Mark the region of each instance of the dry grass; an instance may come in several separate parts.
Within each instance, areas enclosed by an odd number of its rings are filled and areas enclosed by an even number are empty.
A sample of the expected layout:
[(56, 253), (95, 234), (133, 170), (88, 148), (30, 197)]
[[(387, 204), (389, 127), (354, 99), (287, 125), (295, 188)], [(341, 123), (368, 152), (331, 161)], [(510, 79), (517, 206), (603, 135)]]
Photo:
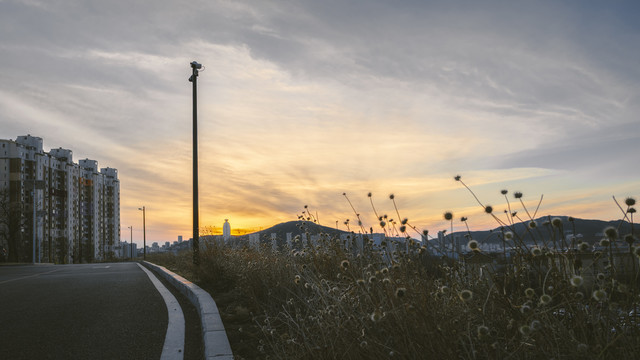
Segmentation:
[[(508, 262), (498, 256), (495, 261), (483, 265), (431, 256), (415, 243), (411, 251), (393, 254), (393, 261), (387, 262), (382, 255), (386, 250), (367, 243), (363, 252), (357, 254), (347, 250), (341, 240), (324, 236), (316, 247), (287, 249), (276, 252), (267, 247), (257, 248), (207, 244), (202, 247), (200, 268), (192, 267), (190, 253), (167, 255), (153, 260), (181, 273), (211, 292), (220, 309), (236, 358), (327, 359), (437, 358), (442, 359), (560, 359), (637, 358), (640, 353), (640, 319), (634, 309), (640, 310), (637, 257), (629, 252), (623, 256), (634, 263), (634, 276), (623, 277), (610, 265), (591, 280), (587, 275), (605, 259), (611, 264), (611, 252), (598, 253), (591, 250), (561, 252), (543, 246), (541, 237), (539, 249), (527, 246), (536, 232), (526, 232), (511, 239), (517, 250)], [(587, 265), (577, 261), (586, 257), (594, 260)], [(630, 252), (639, 250), (630, 244)]]

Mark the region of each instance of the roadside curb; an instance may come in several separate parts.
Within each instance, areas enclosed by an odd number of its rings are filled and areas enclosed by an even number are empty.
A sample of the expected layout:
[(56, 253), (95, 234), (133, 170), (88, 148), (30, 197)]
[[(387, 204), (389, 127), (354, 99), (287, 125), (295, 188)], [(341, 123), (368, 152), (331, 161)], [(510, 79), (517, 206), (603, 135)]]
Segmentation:
[(208, 293), (193, 283), (163, 267), (146, 261), (141, 262), (159, 274), (172, 284), (180, 292), (187, 297), (196, 308), (201, 320), (205, 359), (210, 360), (233, 360), (233, 355), (217, 306), (209, 293)]

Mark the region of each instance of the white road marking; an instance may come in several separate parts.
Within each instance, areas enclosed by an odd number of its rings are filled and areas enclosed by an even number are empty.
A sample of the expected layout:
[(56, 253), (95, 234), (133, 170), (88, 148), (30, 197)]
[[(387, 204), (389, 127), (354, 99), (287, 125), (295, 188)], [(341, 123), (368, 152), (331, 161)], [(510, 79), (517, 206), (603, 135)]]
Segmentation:
[(9, 279), (10, 280), (1, 281), (0, 284), (2, 284), (14, 281), (30, 278), (35, 277), (37, 277), (41, 275), (47, 274), (61, 270), (62, 269), (55, 269), (53, 270), (41, 273), (25, 276), (17, 278)]
[(168, 312), (168, 326), (162, 353), (161, 360), (182, 360), (184, 355), (185, 321), (182, 310), (177, 300), (169, 290), (157, 279), (153, 273), (143, 266), (139, 264), (138, 265), (147, 275), (163, 298), (166, 304)]

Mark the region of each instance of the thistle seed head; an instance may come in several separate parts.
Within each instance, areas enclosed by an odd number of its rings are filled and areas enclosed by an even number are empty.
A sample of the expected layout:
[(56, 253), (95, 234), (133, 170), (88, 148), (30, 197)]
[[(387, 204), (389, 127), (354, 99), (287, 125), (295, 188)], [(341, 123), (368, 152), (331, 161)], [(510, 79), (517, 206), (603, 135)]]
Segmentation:
[(470, 240), (467, 245), (470, 250), (475, 251), (479, 251), (479, 245), (477, 241), (475, 240)]
[(543, 305), (547, 305), (551, 303), (552, 299), (552, 297), (551, 296), (547, 294), (543, 294), (540, 298), (540, 304)]
[(607, 294), (605, 290), (599, 289), (594, 291), (593, 291), (592, 295), (593, 299), (599, 302), (604, 301), (606, 300), (607, 296)]
[(579, 287), (583, 285), (584, 281), (582, 277), (578, 275), (574, 275), (570, 280), (570, 284), (574, 287)]
[(618, 237), (618, 232), (616, 228), (612, 227), (608, 227), (604, 229), (604, 233), (607, 238), (611, 240), (616, 240)]
[(627, 197), (625, 200), (625, 204), (630, 207), (630, 206), (634, 206), (636, 202), (636, 200), (635, 199), (631, 197)]
[(464, 302), (467, 302), (472, 300), (473, 296), (473, 294), (470, 290), (464, 289), (466, 290), (462, 290), (459, 294), (459, 298)]
[(527, 288), (526, 290), (525, 288), (525, 295), (529, 298), (533, 298), (535, 295), (535, 290), (531, 288)]

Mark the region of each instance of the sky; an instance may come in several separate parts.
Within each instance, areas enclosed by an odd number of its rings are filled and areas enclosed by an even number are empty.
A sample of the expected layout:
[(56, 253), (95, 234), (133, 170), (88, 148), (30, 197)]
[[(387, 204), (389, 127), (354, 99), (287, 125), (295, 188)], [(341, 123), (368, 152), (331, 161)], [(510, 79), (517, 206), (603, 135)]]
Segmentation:
[[(458, 219), (464, 215), (473, 230), (498, 226), (454, 176), (459, 175), (485, 205), (492, 205), (499, 217), (509, 205), (500, 191), (505, 189), (513, 211), (525, 212), (511, 194), (522, 191), (525, 207), (535, 209), (543, 196), (538, 215), (568, 215), (581, 218), (611, 220), (623, 217), (611, 196), (619, 200), (640, 195), (640, 168), (637, 162), (640, 134), (640, 4), (635, 1), (436, 1), (322, 0), (203, 1), (0, 0), (0, 139), (29, 134), (43, 138), (45, 151), (60, 147), (73, 150), (74, 160), (97, 159), (99, 167), (117, 168), (121, 185), (121, 238), (128, 241), (132, 225), (134, 242), (142, 243), (142, 205), (146, 210), (147, 244), (192, 237), (192, 94), (190, 61), (205, 65), (198, 78), (198, 114), (200, 226), (208, 232), (220, 231), (225, 218), (234, 230), (254, 231), (297, 218), (306, 208), (324, 225), (346, 229), (345, 220), (357, 231), (356, 216), (344, 192), (367, 228), (381, 229), (372, 208), (396, 220), (407, 217), (411, 225), (434, 234), (450, 227), (442, 213), (453, 211), (456, 230), (465, 227)], [(398, 213), (388, 195), (393, 194)]]

